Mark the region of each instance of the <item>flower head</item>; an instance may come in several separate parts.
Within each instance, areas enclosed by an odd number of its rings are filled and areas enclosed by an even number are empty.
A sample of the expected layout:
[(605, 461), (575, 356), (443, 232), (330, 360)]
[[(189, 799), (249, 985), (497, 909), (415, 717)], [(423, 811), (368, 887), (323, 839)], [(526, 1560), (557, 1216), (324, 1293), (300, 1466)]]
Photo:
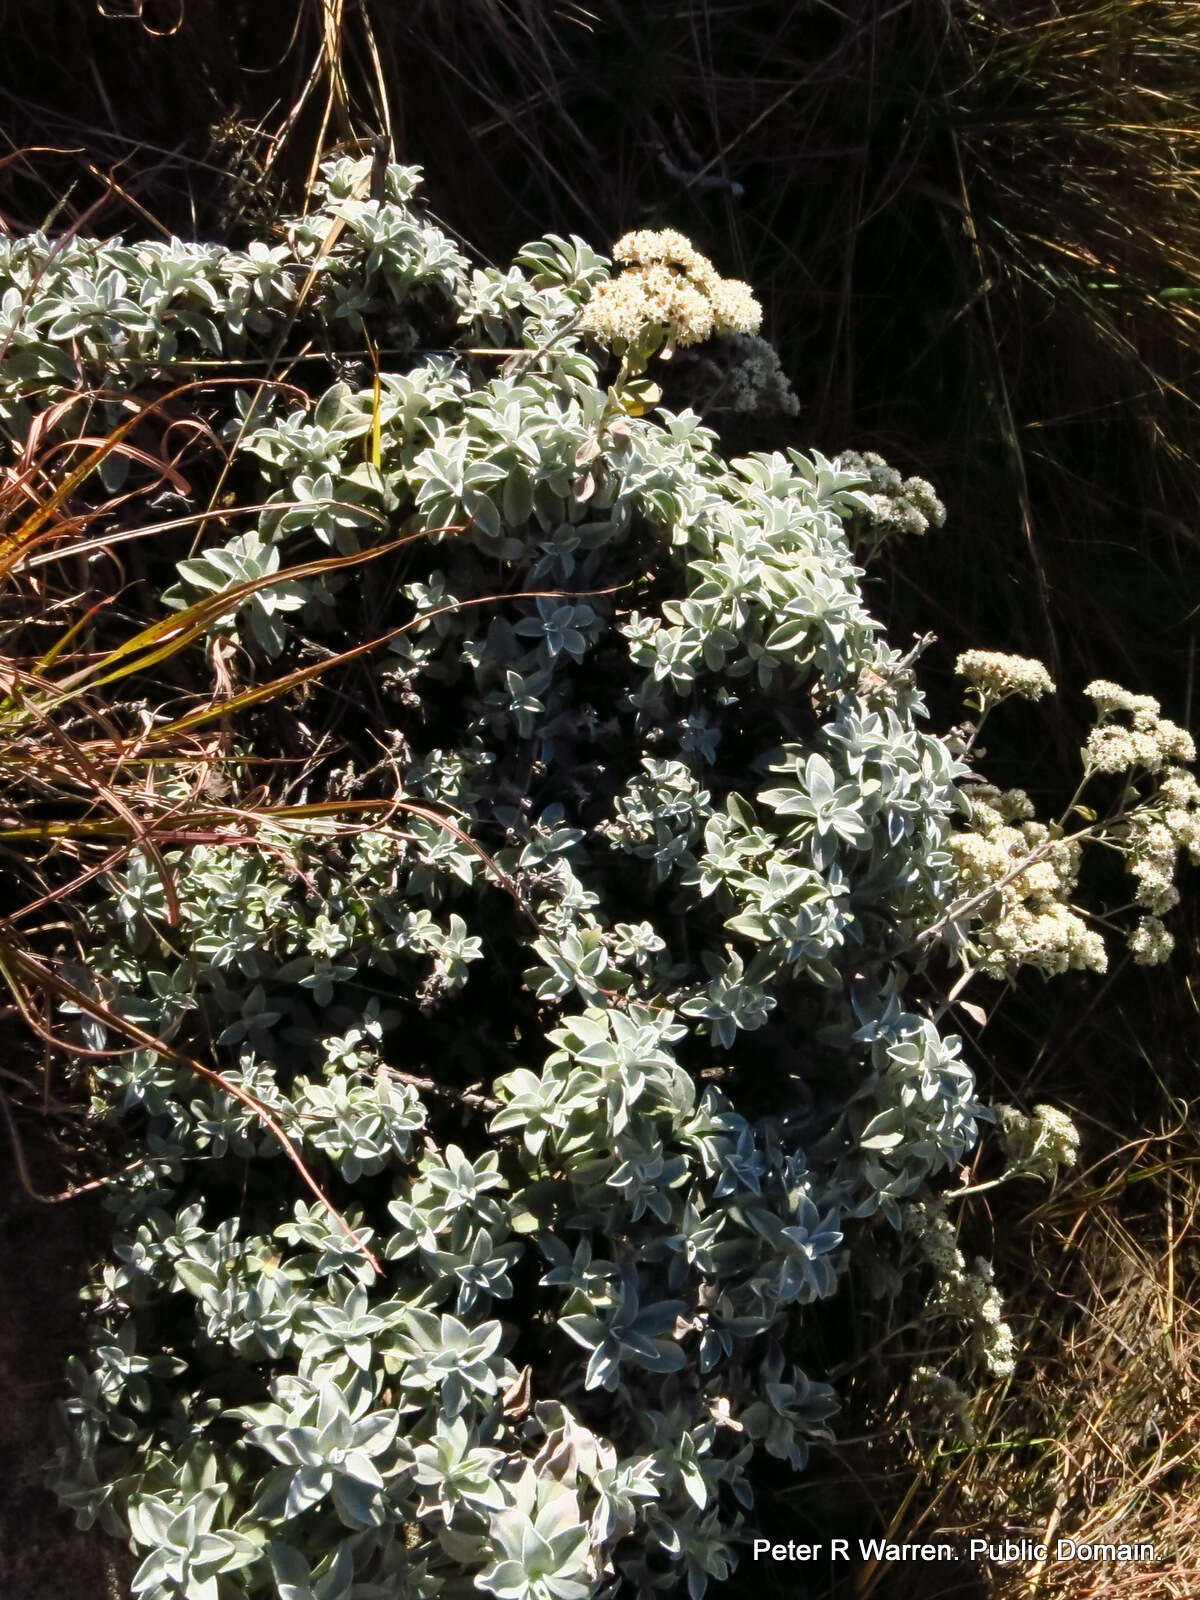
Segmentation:
[(1045, 666), (1035, 659), (992, 651), (972, 650), (959, 654), (954, 671), (969, 682), (984, 698), (999, 699), (1014, 695), (1036, 700), (1044, 694), (1054, 692), (1055, 686)]
[(646, 356), (658, 350), (701, 343), (716, 333), (756, 334), (761, 322), (761, 307), (743, 281), (721, 278), (712, 264), (680, 232), (669, 230), (638, 230), (625, 235), (613, 248), (614, 259), (624, 267), (617, 276), (597, 286), (582, 313), (581, 327), (600, 343), (614, 347), (621, 353), (640, 348)]
[(1162, 964), (1168, 960), (1174, 949), (1174, 938), (1158, 917), (1151, 915), (1142, 918), (1127, 940), (1135, 964), (1149, 966)]
[(1090, 731), (1082, 752), (1085, 765), (1090, 771), (1112, 774), (1139, 768), (1158, 773), (1173, 763), (1195, 761), (1195, 743), (1187, 731), (1163, 716), (1159, 701), (1152, 696), (1135, 694), (1108, 680), (1094, 680), (1084, 691), (1096, 706), (1097, 726)]

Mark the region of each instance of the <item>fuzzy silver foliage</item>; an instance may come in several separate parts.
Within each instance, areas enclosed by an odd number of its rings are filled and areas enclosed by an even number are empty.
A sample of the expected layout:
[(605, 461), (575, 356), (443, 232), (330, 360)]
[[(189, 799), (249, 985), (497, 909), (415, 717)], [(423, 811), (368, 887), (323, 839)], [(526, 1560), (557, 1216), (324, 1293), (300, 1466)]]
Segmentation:
[[(930, 733), (911, 673), (872, 699), (859, 685), (891, 681), (898, 661), (866, 607), (843, 520), (862, 512), (858, 475), (796, 451), (726, 461), (696, 414), (616, 415), (579, 318), (609, 265), (579, 240), (540, 240), (506, 270), (477, 270), (411, 206), (417, 173), (393, 167), (384, 201), (356, 198), (357, 167), (334, 161), (311, 213), (245, 253), (208, 245), (0, 239), (3, 423), (13, 435), (78, 376), (160, 393), (209, 359), (234, 376), (298, 325), (349, 351), (369, 328), (381, 353), (380, 389), (353, 370), (305, 402), (253, 384), (212, 391), (229, 446), (267, 504), (254, 526), (181, 562), (168, 608), (270, 570), (284, 575), (224, 619), (261, 660), (338, 631), (337, 605), (368, 587), (391, 617), (416, 623), (381, 661), (376, 733), (403, 793), (455, 827), (410, 814), (347, 838), (316, 822), (279, 823), (262, 850), (206, 844), (173, 854), (181, 917), (169, 928), (160, 875), (137, 853), (93, 915), (97, 983), (142, 1026), (210, 1045), (220, 1069), (270, 1107), (387, 1269), (381, 1279), (319, 1208), (247, 1108), (145, 1049), (96, 1062), (96, 1111), (136, 1130), (148, 1159), (115, 1194), (117, 1238), (94, 1292), (92, 1353), (75, 1365), (59, 1491), (77, 1513), (133, 1540), (140, 1600), (391, 1600), (477, 1592), (504, 1600), (580, 1600), (610, 1588), (644, 1596), (683, 1583), (694, 1600), (728, 1571), (752, 1501), (749, 1468), (756, 1449), (801, 1468), (836, 1406), (787, 1356), (794, 1319), (838, 1286), (858, 1218), (901, 1224), (908, 1201), (972, 1147), (980, 1108), (958, 1044), (905, 999), (902, 958), (952, 896), (956, 873), (946, 845), (962, 767)], [(287, 580), (298, 560), (427, 529), (428, 538), (364, 578)], [(419, 331), (439, 316), (457, 333), (430, 350)], [(504, 363), (467, 354), (490, 345), (528, 352)]]

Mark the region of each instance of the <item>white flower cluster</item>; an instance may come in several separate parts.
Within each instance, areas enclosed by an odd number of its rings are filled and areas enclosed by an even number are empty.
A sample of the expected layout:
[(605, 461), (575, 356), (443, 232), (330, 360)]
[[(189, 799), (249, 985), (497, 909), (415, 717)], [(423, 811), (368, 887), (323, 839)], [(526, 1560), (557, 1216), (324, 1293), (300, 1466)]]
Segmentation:
[(912, 1204), (906, 1212), (905, 1226), (936, 1275), (936, 1283), (927, 1303), (931, 1311), (957, 1318), (970, 1327), (972, 1351), (993, 1377), (1008, 1377), (1015, 1366), (1015, 1343), (1010, 1326), (1003, 1320), (1003, 1303), (994, 1283), (994, 1269), (984, 1258), (977, 1258), (970, 1269), (958, 1245), (956, 1228), (935, 1202), (920, 1201)]
[[(1085, 691), (1096, 707), (1097, 721), (1082, 750), (1084, 787), (1092, 777), (1126, 773), (1125, 790), (1114, 812), (1098, 823), (1095, 810), (1073, 804), (1073, 814), (1090, 819), (1091, 825), (1064, 839), (1034, 817), (1034, 808), (1025, 792), (982, 785), (973, 790), (970, 826), (947, 843), (968, 909), (983, 917), (973, 936), (982, 971), (996, 978), (1012, 974), (1019, 965), (1034, 965), (1048, 975), (1074, 968), (1106, 970), (1105, 943), (1069, 902), (1078, 879), (1081, 850), (1087, 836), (1121, 851), (1134, 884), (1132, 903), (1141, 917), (1125, 938), (1136, 965), (1165, 963), (1174, 949), (1174, 938), (1161, 920), (1181, 899), (1175, 881), (1181, 850), (1200, 864), (1200, 783), (1182, 763), (1195, 760), (1195, 744), (1189, 732), (1163, 716), (1159, 702), (1151, 696), (1135, 694), (1108, 680), (1096, 680)], [(1008, 694), (1040, 695), (1051, 683), (1040, 662), (976, 651), (959, 657), (958, 669), (976, 688), (983, 712)], [(1137, 775), (1154, 783), (1149, 792), (1133, 787)]]
[(1127, 944), (1136, 964), (1146, 966), (1161, 965), (1169, 959), (1175, 948), (1174, 937), (1158, 917), (1147, 915), (1141, 919), (1128, 937)]
[(854, 472), (866, 480), (865, 494), (871, 505), (871, 531), (876, 547), (892, 536), (918, 537), (926, 534), (931, 526), (939, 529), (944, 526), (946, 515), (945, 507), (931, 484), (925, 479), (913, 476), (906, 479), (878, 453), (848, 451), (837, 458), (838, 470)]
[(1007, 1104), (995, 1107), (1001, 1141), (1012, 1169), (1024, 1175), (1039, 1176), (1052, 1183), (1060, 1167), (1074, 1167), (1078, 1161), (1080, 1141), (1078, 1129), (1068, 1116), (1053, 1106), (1039, 1103), (1029, 1115)]
[[(1173, 879), (1178, 858), (1178, 844), (1175, 834), (1165, 821), (1159, 820), (1149, 813), (1141, 813), (1129, 819), (1127, 867), (1135, 881), (1135, 902), (1153, 915), (1159, 916), (1173, 909), (1179, 902), (1179, 891)], [(1189, 822), (1193, 820), (1194, 813), (1186, 813)]]
[(958, 1247), (956, 1229), (944, 1212), (936, 1203), (923, 1200), (912, 1203), (906, 1214), (905, 1227), (919, 1245), (921, 1254), (927, 1263), (934, 1268), (939, 1278), (952, 1277), (965, 1271), (965, 1259)]
[(1127, 774), (1127, 785), (1139, 773), (1158, 776), (1157, 790), (1128, 816), (1122, 841), (1127, 869), (1134, 881), (1133, 904), (1143, 913), (1126, 941), (1136, 965), (1162, 965), (1174, 951), (1174, 938), (1160, 918), (1179, 904), (1180, 893), (1175, 881), (1181, 849), (1200, 864), (1200, 783), (1182, 764), (1196, 760), (1195, 742), (1188, 731), (1164, 716), (1158, 699), (1134, 693), (1109, 680), (1095, 680), (1084, 691), (1096, 706), (1097, 720), (1082, 749), (1085, 774)]
[(1011, 1326), (1003, 1319), (1003, 1300), (995, 1285), (992, 1264), (978, 1256), (972, 1269), (953, 1286), (959, 1296), (954, 1303), (963, 1317), (972, 1323), (972, 1344), (976, 1354), (993, 1376), (999, 1378), (1009, 1377), (1015, 1369), (1016, 1346)]
[(1044, 693), (1054, 693), (1055, 687), (1045, 666), (1035, 659), (993, 651), (971, 650), (958, 655), (955, 672), (966, 679), (985, 701), (996, 701), (1013, 695), (1038, 701)]
[[(1162, 716), (1160, 702), (1152, 696), (1134, 694), (1107, 680), (1096, 680), (1087, 686), (1085, 693), (1096, 705), (1098, 724), (1090, 733), (1082, 751), (1085, 768), (1088, 772), (1117, 773), (1140, 768), (1150, 772), (1160, 772), (1171, 763), (1195, 761), (1195, 743), (1188, 731)], [(1119, 716), (1127, 717), (1128, 721), (1113, 720)]]
[(685, 235), (671, 230), (640, 230), (627, 234), (614, 246), (614, 259), (625, 267), (617, 276), (596, 286), (581, 315), (580, 327), (598, 342), (621, 351), (648, 346), (645, 354), (701, 343), (717, 332), (756, 334), (763, 314), (747, 283), (721, 277), (711, 262), (697, 251)]
[(1159, 785), (1155, 804), (1132, 815), (1126, 831), (1126, 866), (1135, 883), (1134, 903), (1145, 913), (1126, 941), (1137, 965), (1157, 965), (1167, 961), (1174, 948), (1174, 939), (1160, 918), (1179, 904), (1180, 893), (1175, 881), (1180, 851), (1185, 850), (1194, 863), (1200, 863), (1200, 787), (1192, 773), (1182, 768), (1168, 768)]
[[(965, 896), (978, 894), (995, 884), (995, 894), (985, 906), (986, 921), (973, 935), (981, 955), (981, 970), (993, 977), (1011, 975), (1019, 965), (1031, 965), (1052, 976), (1074, 968), (1105, 972), (1108, 957), (1103, 940), (1067, 902), (1078, 878), (1081, 850), (1079, 842), (1052, 839), (1048, 825), (1033, 819), (1030, 798), (1020, 789), (1003, 792), (987, 784), (972, 791), (971, 829), (953, 835), (948, 843)], [(1004, 883), (1018, 865), (1036, 851), (1044, 852)]]

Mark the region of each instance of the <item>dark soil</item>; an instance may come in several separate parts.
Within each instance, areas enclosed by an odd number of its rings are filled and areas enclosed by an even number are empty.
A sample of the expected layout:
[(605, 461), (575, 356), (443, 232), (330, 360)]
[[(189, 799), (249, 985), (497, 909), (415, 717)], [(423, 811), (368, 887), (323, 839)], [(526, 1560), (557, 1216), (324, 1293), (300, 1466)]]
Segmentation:
[[(10, 1159), (0, 1202), (0, 1474), (0, 1594), (7, 1600), (112, 1600), (126, 1591), (118, 1576), (119, 1548), (98, 1530), (79, 1531), (44, 1483), (44, 1467), (57, 1442), (57, 1404), (62, 1396), (64, 1368), (69, 1356), (83, 1347), (84, 1332), (79, 1294), (103, 1235), (103, 1211), (91, 1195), (53, 1205), (32, 1200), (21, 1185), (16, 1164)], [(49, 1192), (62, 1181), (61, 1172), (38, 1148), (37, 1133), (21, 1122), (22, 1142), (35, 1181)], [(7, 1130), (0, 1137), (8, 1145)]]

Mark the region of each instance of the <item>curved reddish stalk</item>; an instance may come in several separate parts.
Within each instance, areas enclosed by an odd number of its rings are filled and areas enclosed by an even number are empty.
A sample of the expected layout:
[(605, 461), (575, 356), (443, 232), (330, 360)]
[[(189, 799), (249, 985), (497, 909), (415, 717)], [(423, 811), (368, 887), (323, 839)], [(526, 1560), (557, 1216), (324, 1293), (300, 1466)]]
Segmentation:
[(41, 987), (71, 1002), (80, 1012), (120, 1032), (141, 1047), (199, 1075), (253, 1111), (277, 1141), (307, 1187), (379, 1276), (383, 1273), (382, 1264), (324, 1192), (286, 1132), (265, 1104), (215, 1070), (178, 1050), (58, 976), (35, 957), (6, 941), (0, 941), (0, 947), (4, 952), (0, 965), (25, 1019), (38, 1035), (58, 1049), (71, 1049), (42, 1026), (30, 1010), (16, 974), (6, 969), (10, 960), (22, 976), (35, 980)]

